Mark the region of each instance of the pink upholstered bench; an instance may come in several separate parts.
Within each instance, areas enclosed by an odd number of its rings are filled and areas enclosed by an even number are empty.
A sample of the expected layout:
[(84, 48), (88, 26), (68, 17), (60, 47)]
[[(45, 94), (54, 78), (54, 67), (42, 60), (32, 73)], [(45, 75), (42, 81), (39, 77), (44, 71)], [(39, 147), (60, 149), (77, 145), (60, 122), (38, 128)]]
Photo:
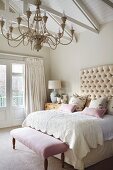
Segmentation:
[(45, 134), (38, 131), (34, 129), (27, 127), (23, 128), (20, 128), (12, 130), (10, 133), (12, 137), (13, 149), (15, 149), (15, 140), (19, 141), (20, 142), (38, 154), (40, 154), (44, 159), (44, 166), (45, 170), (47, 170), (48, 165), (48, 161), (47, 158), (51, 156), (58, 154), (62, 153), (61, 154), (62, 167), (64, 167), (64, 151), (65, 153), (68, 149), (68, 145), (57, 139)]

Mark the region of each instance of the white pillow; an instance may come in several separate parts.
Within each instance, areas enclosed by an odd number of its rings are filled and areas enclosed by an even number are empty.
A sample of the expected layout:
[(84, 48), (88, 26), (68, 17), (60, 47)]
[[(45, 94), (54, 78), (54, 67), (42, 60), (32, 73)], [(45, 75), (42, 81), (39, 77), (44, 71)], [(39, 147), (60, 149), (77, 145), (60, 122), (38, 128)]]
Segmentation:
[(91, 100), (90, 105), (89, 103), (89, 108), (107, 108), (107, 101), (108, 103), (107, 98), (99, 98), (95, 100)]
[(113, 116), (113, 99), (111, 99), (108, 101), (107, 110), (108, 114), (112, 114)]
[(76, 105), (75, 106), (76, 111), (80, 111), (83, 110), (85, 105), (86, 101), (87, 98), (83, 96), (74, 95), (73, 93), (73, 96), (70, 98), (69, 103), (70, 104)]

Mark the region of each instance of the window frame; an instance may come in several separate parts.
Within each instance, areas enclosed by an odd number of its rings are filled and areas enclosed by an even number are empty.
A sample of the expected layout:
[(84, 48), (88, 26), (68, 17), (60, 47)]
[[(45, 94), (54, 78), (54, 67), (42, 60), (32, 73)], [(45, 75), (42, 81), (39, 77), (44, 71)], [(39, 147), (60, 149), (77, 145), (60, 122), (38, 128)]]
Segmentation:
[[(20, 60), (11, 60), (1, 59), (0, 57), (0, 65), (6, 65), (6, 107), (0, 107), (0, 111), (7, 110), (8, 108), (9, 112), (13, 109), (18, 108), (16, 109), (21, 108), (25, 109), (23, 108), (25, 108), (25, 62)], [(22, 107), (14, 106), (12, 104), (12, 74), (13, 76), (12, 69), (12, 64), (22, 64), (24, 65), (24, 69), (23, 71), (24, 73), (15, 73), (13, 74), (18, 74), (19, 76), (19, 74), (23, 75), (24, 81), (24, 85), (23, 83), (24, 87), (24, 95), (23, 93), (24, 98), (23, 101), (24, 99), (24, 105)]]
[(9, 89), (8, 90), (7, 79), (8, 70), (7, 72), (8, 68), (7, 66), (9, 65), (7, 64), (6, 63), (2, 61), (1, 63), (0, 61), (0, 65), (5, 65), (6, 67), (6, 106), (4, 107), (0, 107), (0, 110), (6, 110), (8, 101), (7, 94), (7, 93)]

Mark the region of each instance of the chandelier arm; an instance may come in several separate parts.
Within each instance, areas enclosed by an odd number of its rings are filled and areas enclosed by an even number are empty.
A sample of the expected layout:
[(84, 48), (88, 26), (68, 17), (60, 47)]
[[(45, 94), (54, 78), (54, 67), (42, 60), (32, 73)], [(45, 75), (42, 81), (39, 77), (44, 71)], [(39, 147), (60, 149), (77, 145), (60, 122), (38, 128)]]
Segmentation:
[(54, 46), (54, 49), (49, 42), (50, 41), (47, 42), (49, 46), (52, 50), (54, 50), (58, 47), (56, 46), (58, 45)]
[(11, 47), (15, 48), (19, 46), (23, 41), (22, 39), (18, 44), (14, 46), (10, 44), (10, 40), (8, 38), (8, 45)]
[(3, 36), (7, 39), (6, 35), (4, 33), (2, 28), (1, 27), (1, 32)]
[(59, 41), (59, 44), (64, 45), (69, 45), (73, 40), (73, 36), (71, 40), (69, 41), (71, 42), (65, 43), (61, 43), (63, 42)]
[(4, 39), (9, 39), (11, 41), (19, 41), (23, 38), (21, 38), (18, 40), (17, 40), (20, 36), (14, 39), (12, 38), (7, 38), (7, 37), (4, 33), (2, 28), (1, 31), (2, 35), (6, 38)]
[(26, 33), (22, 33), (21, 28), (20, 30), (20, 26), (18, 26), (18, 30), (21, 36), (22, 35)]
[[(58, 45), (57, 44), (57, 40), (56, 43), (49, 37), (48, 37), (49, 38), (47, 39), (51, 41), (54, 46)], [(48, 41), (46, 41), (48, 42), (50, 41)]]
[(28, 19), (28, 30), (29, 28), (29, 17)]
[(23, 38), (23, 45), (26, 46), (29, 44), (29, 38), (28, 41), (25, 45), (25, 38)]
[[(46, 27), (45, 26), (46, 31), (48, 34), (48, 36), (52, 36), (54, 38), (56, 37), (54, 36), (48, 31)], [(61, 35), (60, 38), (62, 38), (64, 34), (64, 30), (59, 34)]]
[[(57, 46), (59, 43), (60, 45), (60, 40), (63, 36), (63, 32), (62, 34), (61, 32), (62, 36), (59, 37), (61, 38), (53, 36), (51, 33), (50, 34), (48, 30), (47, 29), (48, 35), (46, 36), (51, 37), (53, 37), (56, 41)], [(72, 42), (72, 41), (71, 40), (71, 42)], [(64, 43), (64, 45), (65, 45), (65, 44)], [(67, 44), (66, 43), (66, 45), (67, 45)]]
[[(4, 39), (9, 39), (11, 41), (21, 41), (22, 37), (21, 36), (21, 35), (15, 38), (7, 38), (7, 37), (4, 33), (2, 28), (1, 27), (1, 31), (2, 35), (6, 38)], [(18, 39), (19, 37), (20, 39)], [(21, 38), (20, 38), (20, 37), (21, 37)]]
[(50, 36), (54, 38), (56, 37), (54, 36), (48, 31), (46, 27), (45, 28), (46, 32), (48, 35), (46, 36)]
[[(7, 37), (5, 38), (11, 40), (9, 41), (14, 41), (18, 42), (22, 40), (24, 38), (21, 36), (19, 36), (15, 38), (11, 37), (13, 38), (7, 38)], [(19, 38), (20, 38), (20, 39), (19, 40)]]
[[(59, 39), (50, 33), (49, 32), (46, 28), (46, 32), (48, 33), (47, 37), (50, 38), (50, 37), (54, 38), (54, 40), (56, 41), (55, 45), (56, 43), (57, 45), (57, 41)], [(52, 39), (51, 40), (52, 42)]]
[[(20, 29), (19, 30), (19, 26), (18, 29), (20, 33), (21, 34), (17, 37), (15, 38), (11, 37), (13, 38), (9, 40), (17, 41), (21, 41), (22, 38), (23, 40), (23, 37), (27, 36), (28, 32), (24, 33), (22, 33)], [(19, 38), (20, 38), (20, 39), (19, 40)]]
[(26, 36), (27, 36), (28, 32), (28, 30), (26, 33), (22, 33), (19, 25), (18, 29), (20, 33), (20, 38), (22, 35), (22, 38)]
[[(18, 27), (18, 29), (21, 35), (19, 36), (24, 36), (22, 37), (27, 36), (28, 32), (28, 30), (26, 33), (22, 33), (20, 27)], [(32, 34), (33, 36), (34, 31)]]
[(13, 38), (11, 35), (11, 40), (9, 37), (9, 40), (19, 42), (17, 41), (21, 41), (23, 39), (22, 35), (17, 36), (19, 37)]

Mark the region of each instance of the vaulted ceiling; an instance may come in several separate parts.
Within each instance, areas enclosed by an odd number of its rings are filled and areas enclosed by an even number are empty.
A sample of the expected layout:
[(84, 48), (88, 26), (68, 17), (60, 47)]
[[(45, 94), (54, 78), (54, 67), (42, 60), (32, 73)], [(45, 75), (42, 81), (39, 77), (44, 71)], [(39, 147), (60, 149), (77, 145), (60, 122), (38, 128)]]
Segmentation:
[[(49, 17), (47, 25), (48, 26), (48, 30), (52, 32), (58, 32), (59, 26), (61, 22), (60, 18), (62, 14), (64, 10), (67, 17), (67, 25), (65, 33), (65, 36), (69, 36), (70, 33), (69, 30), (72, 24), (75, 30), (75, 34), (88, 30), (98, 33), (100, 30), (102, 25), (109, 22), (113, 20), (113, 0), (42, 0), (42, 3), (41, 8), (43, 13), (45, 9), (47, 12), (48, 17)], [(14, 26), (16, 22), (16, 18), (19, 14), (23, 16), (23, 21), (22, 26), (25, 27), (27, 23), (26, 24), (26, 19), (25, 12), (30, 6), (30, 9), (33, 13), (36, 9), (35, 5), (35, 0), (0, 0), (0, 17), (2, 17), (6, 19), (7, 23), (13, 21)]]

